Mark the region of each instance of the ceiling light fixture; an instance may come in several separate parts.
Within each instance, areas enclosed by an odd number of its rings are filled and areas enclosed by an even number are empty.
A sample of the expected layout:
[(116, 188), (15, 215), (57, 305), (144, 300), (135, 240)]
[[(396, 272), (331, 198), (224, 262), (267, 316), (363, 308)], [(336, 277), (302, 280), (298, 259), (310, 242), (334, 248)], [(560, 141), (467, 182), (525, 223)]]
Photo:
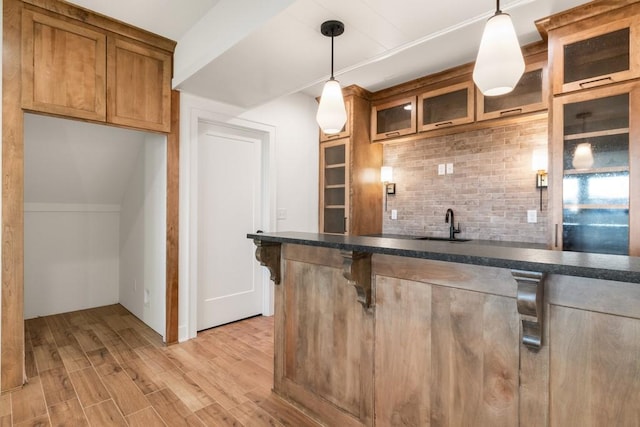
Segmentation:
[(511, 92), (515, 87), (523, 74), (525, 67), (524, 59), (510, 15), (503, 13), (500, 9), (500, 1), (497, 0), (496, 13), (486, 22), (473, 72), (473, 80), (484, 96), (494, 96), (501, 95)]
[(325, 84), (322, 93), (316, 117), (317, 123), (325, 134), (335, 134), (340, 133), (346, 122), (347, 115), (342, 92), (339, 82), (334, 79), (334, 37), (341, 35), (344, 31), (344, 25), (341, 21), (331, 20), (324, 22), (321, 26), (321, 33), (326, 36), (331, 38), (331, 77)]

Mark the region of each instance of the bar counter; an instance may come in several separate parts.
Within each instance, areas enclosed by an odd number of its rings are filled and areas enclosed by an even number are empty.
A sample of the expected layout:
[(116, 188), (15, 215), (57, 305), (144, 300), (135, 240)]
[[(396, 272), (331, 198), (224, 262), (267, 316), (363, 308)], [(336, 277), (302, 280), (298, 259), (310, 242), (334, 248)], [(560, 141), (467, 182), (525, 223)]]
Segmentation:
[(269, 269), (275, 285), (275, 325), (274, 392), (329, 426), (463, 426), (544, 426), (635, 425), (640, 417), (640, 396), (640, 258), (623, 256), (553, 251), (534, 245), (509, 242), (466, 241), (425, 241), (403, 236), (343, 236), (290, 232), (247, 235), (256, 242), (256, 259)]

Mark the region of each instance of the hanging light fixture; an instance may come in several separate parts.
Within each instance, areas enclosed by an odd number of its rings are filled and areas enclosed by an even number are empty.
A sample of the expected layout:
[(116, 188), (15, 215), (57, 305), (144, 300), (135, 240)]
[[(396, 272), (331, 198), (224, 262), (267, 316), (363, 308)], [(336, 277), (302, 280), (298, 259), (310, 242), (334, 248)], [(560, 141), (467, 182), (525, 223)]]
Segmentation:
[(510, 15), (503, 13), (500, 9), (500, 1), (497, 0), (496, 13), (486, 22), (473, 72), (473, 80), (484, 96), (502, 95), (511, 92), (515, 87), (523, 74), (525, 67), (524, 59)]
[(344, 25), (341, 21), (332, 20), (324, 22), (321, 26), (321, 33), (326, 36), (331, 38), (331, 77), (325, 84), (322, 93), (316, 117), (317, 123), (325, 134), (335, 134), (340, 133), (347, 120), (347, 115), (342, 92), (339, 82), (334, 79), (334, 45), (333, 38), (344, 33)]

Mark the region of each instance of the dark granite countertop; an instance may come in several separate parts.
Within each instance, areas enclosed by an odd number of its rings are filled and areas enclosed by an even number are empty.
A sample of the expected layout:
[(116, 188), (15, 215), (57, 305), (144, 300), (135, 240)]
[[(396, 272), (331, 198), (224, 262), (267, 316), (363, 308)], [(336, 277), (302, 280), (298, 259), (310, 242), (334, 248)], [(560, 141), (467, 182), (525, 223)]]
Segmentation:
[(269, 242), (287, 243), (390, 255), (437, 260), (451, 262), (548, 273), (626, 282), (640, 283), (640, 257), (573, 252), (557, 251), (537, 248), (531, 244), (511, 242), (500, 242), (477, 240), (465, 242), (431, 241), (417, 240), (403, 236), (388, 237), (368, 236), (347, 236), (313, 233), (291, 232), (277, 232), (279, 233), (247, 234), (248, 238)]

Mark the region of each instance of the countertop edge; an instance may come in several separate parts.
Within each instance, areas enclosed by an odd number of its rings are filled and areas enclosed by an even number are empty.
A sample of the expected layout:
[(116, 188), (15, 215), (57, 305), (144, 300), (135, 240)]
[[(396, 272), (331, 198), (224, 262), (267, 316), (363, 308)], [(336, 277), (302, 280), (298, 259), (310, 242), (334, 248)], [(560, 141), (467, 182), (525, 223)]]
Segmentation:
[(296, 244), (370, 253), (426, 259), (516, 270), (532, 271), (612, 281), (640, 283), (640, 258), (627, 256), (557, 251), (542, 249), (503, 247), (478, 243), (459, 243), (424, 241), (380, 237), (331, 235), (327, 234), (292, 232), (266, 233), (248, 234), (247, 238), (266, 242)]

